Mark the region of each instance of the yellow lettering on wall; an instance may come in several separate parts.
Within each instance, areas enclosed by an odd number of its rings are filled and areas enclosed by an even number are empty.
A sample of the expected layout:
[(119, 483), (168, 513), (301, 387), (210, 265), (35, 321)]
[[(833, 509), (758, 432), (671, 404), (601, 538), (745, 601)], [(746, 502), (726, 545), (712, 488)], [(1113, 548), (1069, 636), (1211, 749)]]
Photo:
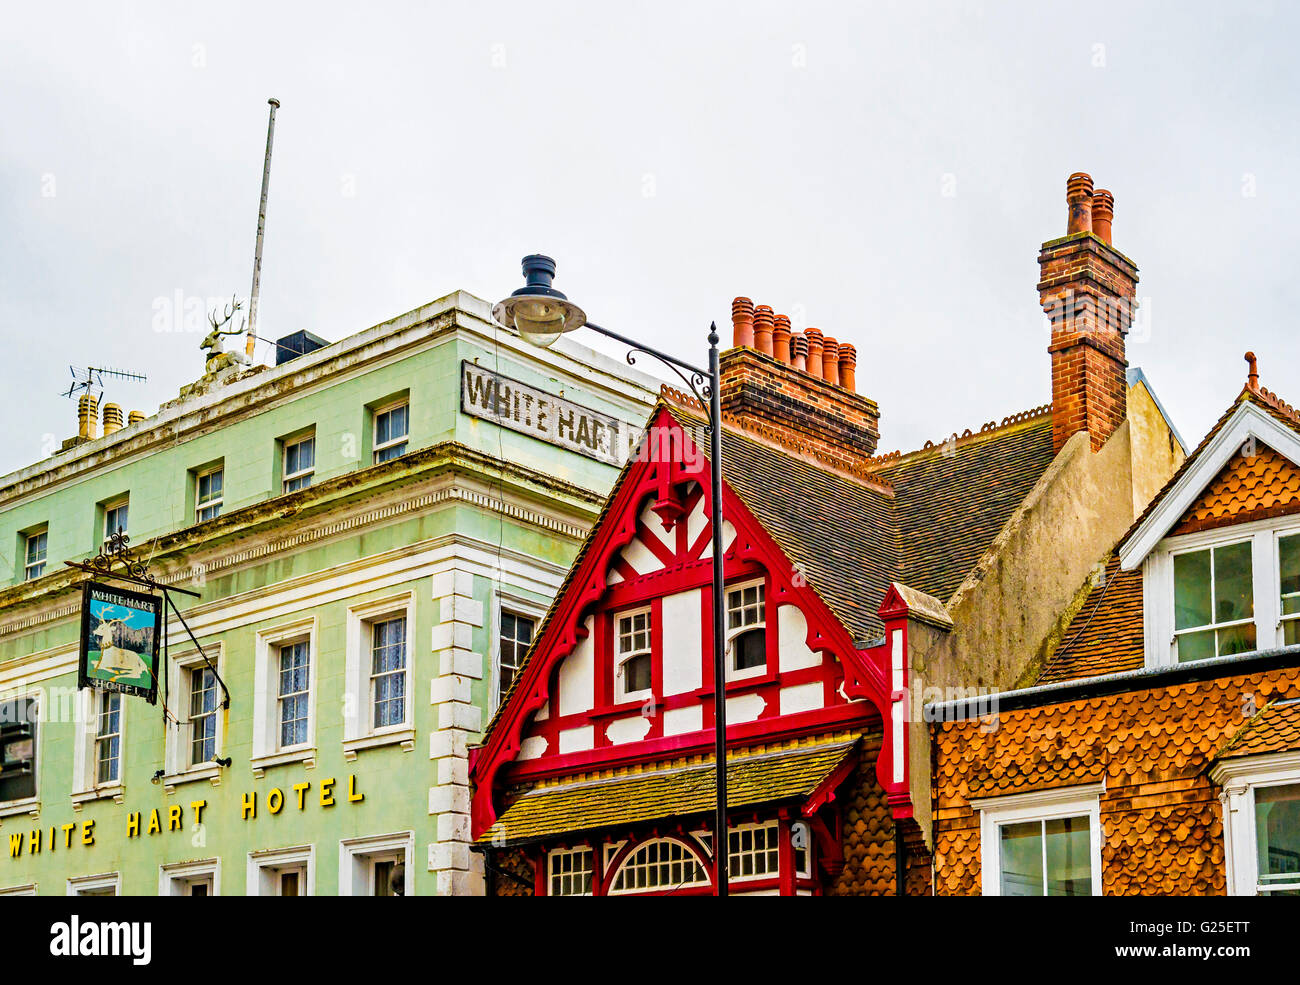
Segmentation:
[(50, 836), (49, 843), (51, 851), (56, 850), (57, 841), (55, 835), (56, 828), (52, 826), (50, 830)]
[(129, 813), (127, 819), (127, 832), (128, 838), (134, 837), (139, 835), (141, 818), (140, 811)]
[(244, 795), (242, 802), (242, 810), (241, 819), (247, 819), (256, 816), (256, 791)]
[(304, 809), (305, 801), (305, 793), (310, 787), (310, 782), (304, 782), (293, 785), (293, 790), (297, 793), (298, 807), (300, 811)]
[(277, 814), (283, 806), (283, 792), (278, 788), (274, 788), (268, 793), (267, 805), (268, 811), (273, 815)]
[(152, 809), (148, 830), (148, 834), (150, 835), (161, 832), (161, 821), (158, 809)]
[(202, 811), (206, 805), (205, 799), (191, 801), (190, 806), (195, 812), (195, 825), (202, 825)]
[(94, 842), (94, 826), (96, 822), (94, 820), (82, 821), (81, 840), (83, 845), (93, 846)]
[(332, 787), (336, 782), (335, 778), (327, 778), (321, 782), (319, 797), (320, 806), (324, 807), (333, 806), (334, 802), (332, 791)]
[(64, 834), (65, 846), (71, 848), (71, 841), (72, 833), (76, 827), (75, 823), (62, 824), (62, 829)]
[(23, 834), (20, 832), (10, 834), (10, 846), (11, 858), (17, 857), (21, 854), (23, 841)]
[(349, 802), (360, 802), (364, 800), (364, 794), (356, 792), (356, 776), (353, 774), (349, 776), (349, 789), (348, 798)]
[(182, 825), (182, 809), (180, 805), (171, 805), (168, 810), (168, 831), (180, 830)]
[(30, 855), (41, 852), (42, 831), (38, 829), (29, 833), (28, 838), (28, 849)]

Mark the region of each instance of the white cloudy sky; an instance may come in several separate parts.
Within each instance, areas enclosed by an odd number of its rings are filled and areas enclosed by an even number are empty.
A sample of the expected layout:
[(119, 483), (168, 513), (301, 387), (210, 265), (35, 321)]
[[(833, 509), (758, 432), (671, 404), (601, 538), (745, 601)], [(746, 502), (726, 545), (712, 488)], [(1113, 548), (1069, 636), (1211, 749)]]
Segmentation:
[(0, 472), (26, 464), (75, 428), (68, 364), (123, 366), (149, 374), (149, 383), (111, 385), (107, 398), (149, 412), (201, 372), (200, 334), (155, 332), (157, 298), (213, 298), (248, 292), (268, 95), (279, 99), (259, 334), (274, 337), (304, 328), (334, 340), (459, 288), (493, 299), (517, 286), (519, 256), (537, 250), (557, 257), (560, 285), (600, 323), (702, 360), (709, 320), (729, 328), (730, 298), (743, 293), (857, 345), (859, 388), (881, 402), (883, 450), (911, 446), (1049, 400), (1047, 344), (1035, 294), (1037, 244), (1065, 232), (1064, 178), (1085, 169), (1116, 196), (1115, 244), (1139, 263), (1151, 338), (1129, 346), (1188, 440), (1194, 444), (1241, 387), (1246, 347), (1259, 353), (1264, 384), (1297, 401), (1300, 342), (1285, 295), (1297, 262), (1300, 192), (1295, 43), (1300, 16), (1284, 3), (660, 3), (220, 4), (97, 3), (8, 5), (0, 27), (0, 316), (8, 356), (0, 361)]

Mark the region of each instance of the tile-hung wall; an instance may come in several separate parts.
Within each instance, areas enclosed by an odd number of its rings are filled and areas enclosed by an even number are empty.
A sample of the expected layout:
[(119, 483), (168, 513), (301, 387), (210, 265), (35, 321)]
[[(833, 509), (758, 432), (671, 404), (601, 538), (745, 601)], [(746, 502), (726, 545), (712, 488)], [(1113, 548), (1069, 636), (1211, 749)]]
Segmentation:
[[(613, 463), (461, 411), (464, 363), (640, 429), (656, 393), (652, 381), (565, 339), (552, 350), (533, 350), (489, 322), (486, 302), (459, 293), (313, 353), (164, 406), (158, 415), (0, 479), (0, 534), (13, 544), (0, 565), (0, 751), (9, 779), (0, 784), (0, 892), (170, 894), (461, 894), (481, 891), (481, 868), (468, 850), (467, 746), (476, 741), (618, 470)], [(178, 598), (203, 654), (173, 620), (158, 704), (76, 691), (77, 576), (61, 562), (93, 555), (116, 528), (154, 559), (154, 572), (202, 597)]]

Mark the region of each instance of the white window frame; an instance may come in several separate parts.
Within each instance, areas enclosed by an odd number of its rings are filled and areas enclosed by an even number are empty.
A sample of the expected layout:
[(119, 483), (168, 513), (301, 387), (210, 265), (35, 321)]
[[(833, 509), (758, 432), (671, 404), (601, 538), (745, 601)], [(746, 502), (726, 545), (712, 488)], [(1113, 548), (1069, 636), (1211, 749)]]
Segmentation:
[[(121, 875), (119, 871), (99, 874), (75, 877), (69, 877), (66, 882), (66, 895), (71, 896), (98, 895), (121, 896)], [(105, 894), (97, 891), (110, 888), (114, 891), (110, 894)]]
[[(728, 825), (728, 858), (730, 881), (739, 882), (779, 878), (780, 872), (781, 842), (782, 835), (779, 820)], [(745, 875), (740, 874), (741, 868), (733, 862), (747, 854), (763, 858), (766, 865), (766, 856), (774, 851), (776, 855), (774, 867), (770, 871)], [(733, 854), (730, 847), (733, 839), (743, 842), (745, 832), (755, 832), (761, 829), (765, 831), (764, 838), (771, 837), (775, 847), (762, 849), (752, 848), (747, 851), (742, 850)]]
[(12, 886), (10, 887), (0, 888), (0, 897), (33, 897), (38, 895), (36, 883), (31, 883)]
[(42, 749), (41, 744), (45, 734), (44, 709), (44, 695), (39, 691), (18, 690), (10, 693), (0, 693), (0, 704), (25, 699), (34, 701), (36, 706), (35, 733), (33, 747), (33, 763), (34, 791), (32, 796), (11, 800), (0, 800), (0, 818), (21, 814), (31, 814), (38, 817), (41, 807), (42, 785), (41, 781)]
[[(568, 897), (573, 896), (593, 896), (595, 882), (595, 871), (594, 866), (595, 854), (590, 846), (580, 845), (571, 848), (553, 849), (547, 853), (546, 891), (548, 896)], [(555, 893), (556, 881), (584, 877), (588, 872), (591, 876), (592, 890), (581, 893)], [(587, 863), (586, 869), (576, 868), (561, 872), (556, 871), (558, 862), (578, 859), (585, 855)]]
[(1300, 783), (1300, 751), (1235, 758), (1219, 762), (1211, 772), (1211, 780), (1222, 787), (1219, 797), (1223, 807), (1227, 894), (1235, 896), (1255, 896), (1258, 889), (1258, 867), (1254, 793), (1257, 788)]
[[(182, 783), (206, 779), (217, 785), (220, 779), (220, 768), (214, 761), (190, 766), (189, 759), (191, 749), (189, 724), (190, 674), (196, 669), (207, 669), (202, 656), (196, 649), (173, 656), (168, 667), (168, 694), (183, 696), (183, 705), (175, 710), (180, 722), (168, 722), (165, 729), (165, 770), (164, 783), (169, 787)], [(218, 682), (216, 718), (215, 756), (222, 757), (225, 743), (226, 710), (220, 707), (224, 694)], [(205, 645), (205, 652), (219, 675), (224, 663), (224, 643), (217, 642)]]
[[(195, 471), (195, 522), (199, 523), (218, 518), (222, 513), (224, 506), (224, 493), (226, 486), (224, 479), (224, 460), (221, 464)], [(200, 489), (201, 479), (221, 472), (222, 480), (221, 495), (204, 501), (200, 500)], [(216, 511), (211, 517), (202, 516), (203, 512), (215, 507)]]
[(111, 693), (88, 688), (78, 692), (75, 726), (74, 761), (74, 788), (70, 799), (75, 806), (99, 799), (113, 798), (117, 803), (123, 803), (126, 738), (126, 713), (129, 702), (122, 697), (119, 719), (118, 779), (101, 784), (98, 779), (98, 760), (97, 751), (99, 719), (103, 701)]
[[(409, 396), (372, 408), (371, 415), (372, 464), (381, 464), (380, 456), (382, 452), (401, 444), (409, 444), (411, 419), (410, 414), (410, 401)], [(380, 417), (400, 407), (406, 407), (406, 433), (398, 438), (391, 438), (381, 443), (378, 439), (378, 425)]]
[(160, 865), (159, 870), (159, 896), (183, 896), (191, 894), (177, 891), (190, 883), (209, 877), (212, 883), (211, 896), (221, 896), (221, 861), (218, 857), (199, 861)]
[(1300, 533), (1300, 514), (1234, 525), (1213, 530), (1173, 536), (1160, 541), (1143, 562), (1144, 644), (1145, 667), (1152, 668), (1175, 665), (1177, 660), (1174, 638), (1174, 555), (1247, 541), (1251, 541), (1256, 648), (1267, 649), (1282, 645), (1279, 540), (1284, 536)]
[[(317, 639), (318, 625), (316, 617), (312, 616), (257, 631), (254, 643), (254, 708), (251, 765), (257, 778), (263, 776), (267, 768), (288, 763), (304, 763), (307, 769), (314, 767), (317, 753), (316, 736), (319, 666)], [(309, 649), (307, 742), (286, 747), (280, 745), (280, 713), (279, 690), (280, 646), (305, 641)]]
[(400, 853), (403, 857), (405, 888), (404, 895), (411, 896), (415, 872), (413, 863), (415, 838), (413, 830), (345, 840), (340, 841), (338, 895), (343, 896), (372, 895), (373, 863), (374, 856)]
[(763, 664), (755, 667), (741, 669), (736, 666), (736, 652), (733, 646), (739, 636), (752, 630), (761, 629), (766, 633), (767, 626), (766, 619), (767, 611), (766, 580), (763, 576), (735, 584), (726, 585), (724, 591), (724, 628), (729, 621), (731, 610), (729, 604), (732, 593), (755, 587), (759, 589), (762, 596), (760, 604), (762, 611), (760, 620), (757, 624), (743, 625), (735, 629), (725, 628), (727, 681), (732, 681), (764, 676), (769, 672), (769, 665), (772, 655), (765, 650), (765, 660)]
[(1085, 816), (1089, 817), (1089, 831), (1093, 896), (1102, 896), (1101, 844), (1104, 836), (1099, 818), (1099, 802), (1105, 786), (1099, 783), (1005, 796), (970, 800), (970, 807), (980, 815), (980, 856), (982, 891), (983, 896), (1001, 896), (1000, 827), (1005, 824)]
[[(314, 428), (309, 431), (281, 440), (281, 468), (282, 480), (281, 491), (286, 494), (310, 487), (314, 480), (314, 475), (316, 468), (316, 434)], [(308, 468), (301, 468), (291, 473), (288, 468), (289, 449), (309, 441), (313, 444), (312, 465)], [(290, 483), (306, 478), (308, 482), (294, 489), (289, 489)]]
[(126, 508), (127, 512), (127, 526), (120, 531), (126, 536), (129, 532), (130, 515), (129, 506), (129, 495), (125, 495), (103, 503), (103, 519), (102, 542), (107, 544), (115, 531), (110, 529), (111, 514), (116, 510)]
[[(43, 576), (48, 563), (48, 544), (49, 526), (46, 524), (25, 534), (23, 544), (23, 581), (32, 581)], [(45, 548), (39, 561), (29, 561), (30, 549), (31, 542), (38, 537), (45, 537)], [(33, 569), (37, 569), (33, 574)]]
[[(345, 760), (353, 760), (360, 750), (382, 745), (401, 744), (406, 751), (413, 751), (415, 737), (413, 697), (416, 689), (417, 647), (415, 591), (403, 593), (351, 606), (347, 609), (346, 630), (344, 725), (343, 747)], [(404, 615), (407, 621), (406, 698), (404, 723), (377, 728), (373, 727), (373, 709), (370, 703), (371, 651), (371, 628), (374, 623)]]
[(1291, 535), (1300, 538), (1300, 523), (1293, 528), (1287, 527), (1275, 527), (1273, 532), (1274, 560), (1273, 584), (1272, 589), (1273, 604), (1276, 605), (1277, 632), (1273, 645), (1279, 647), (1285, 645), (1285, 623), (1291, 621), (1300, 623), (1300, 614), (1284, 615), (1282, 611), (1281, 588), (1281, 561), (1280, 540)]
[[(615, 704), (642, 700), (653, 696), (653, 673), (650, 687), (632, 692), (626, 688), (623, 666), (628, 659), (644, 654), (649, 657), (653, 669), (654, 618), (652, 606), (640, 606), (613, 613), (613, 691)], [(646, 618), (647, 649), (639, 650), (624, 652), (620, 650), (622, 621), (643, 614)]]
[(533, 641), (536, 642), (537, 634), (546, 611), (544, 606), (523, 599), (513, 594), (497, 592), (495, 599), (492, 628), (492, 675), (490, 683), (490, 707), (493, 711), (499, 704), (501, 689), (502, 663), (501, 644), (503, 614), (532, 620), (534, 626)]
[(283, 869), (298, 868), (304, 871), (302, 891), (299, 895), (315, 896), (315, 856), (313, 844), (288, 848), (253, 851), (248, 853), (246, 877), (246, 896), (280, 896), (276, 882)]

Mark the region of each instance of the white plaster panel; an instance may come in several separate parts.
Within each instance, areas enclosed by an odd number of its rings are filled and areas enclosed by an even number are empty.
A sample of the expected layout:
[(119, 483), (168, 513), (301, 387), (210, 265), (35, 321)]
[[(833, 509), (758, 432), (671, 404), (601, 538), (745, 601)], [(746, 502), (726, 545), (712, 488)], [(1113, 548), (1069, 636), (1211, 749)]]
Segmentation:
[(662, 598), (663, 639), (663, 695), (675, 695), (695, 690), (702, 686), (702, 663), (704, 658), (702, 648), (701, 590), (696, 589)]
[(564, 660), (559, 671), (559, 689), (557, 714), (562, 716), (590, 711), (594, 704), (594, 646), (592, 632), (592, 616), (586, 622), (587, 634)]
[(531, 736), (521, 743), (518, 759), (527, 760), (539, 758), (546, 753), (548, 743), (546, 736)]
[(782, 687), (779, 694), (780, 704), (780, 715), (787, 715), (824, 707), (824, 686), (821, 682), (817, 681), (788, 687)]
[(767, 704), (760, 694), (748, 694), (726, 699), (727, 724), (730, 725), (757, 720)]
[(560, 754), (578, 751), (588, 750), (594, 748), (594, 727), (589, 725), (560, 731), (558, 738), (558, 750)]
[(778, 611), (779, 670), (783, 672), (819, 666), (822, 661), (821, 655), (808, 648), (806, 644), (808, 630), (806, 620), (800, 608), (793, 605), (781, 605)]
[(611, 743), (620, 744), (642, 740), (649, 733), (651, 723), (649, 719), (640, 715), (617, 719), (609, 723), (606, 734)]
[(699, 731), (703, 729), (703, 709), (699, 704), (685, 707), (666, 710), (663, 715), (663, 731), (665, 735), (676, 735)]

